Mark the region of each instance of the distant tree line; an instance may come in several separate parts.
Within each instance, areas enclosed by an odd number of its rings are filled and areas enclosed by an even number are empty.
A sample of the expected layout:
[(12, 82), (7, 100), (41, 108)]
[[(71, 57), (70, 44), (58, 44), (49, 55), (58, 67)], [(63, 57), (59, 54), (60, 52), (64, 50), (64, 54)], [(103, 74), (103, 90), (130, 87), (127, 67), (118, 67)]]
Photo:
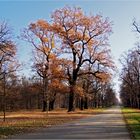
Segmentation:
[[(136, 46), (137, 47), (135, 47), (131, 49), (127, 52), (123, 54), (120, 60), (123, 68), (122, 69), (120, 77), (122, 79), (122, 83), (120, 89), (120, 93), (123, 105), (129, 107), (131, 107), (140, 108), (140, 47), (138, 42)], [(134, 21), (133, 24), (134, 27), (136, 32), (139, 33), (140, 33), (140, 30), (138, 25), (136, 21)]]
[[(5, 100), (4, 100), (6, 104), (5, 106), (7, 111), (14, 111), (23, 109), (29, 110), (38, 109), (42, 110), (43, 106), (42, 102), (43, 100), (43, 87), (41, 79), (39, 77), (35, 77), (29, 78), (23, 77), (20, 79), (17, 77), (12, 77), (12, 79), (6, 85), (6, 95)], [(83, 91), (79, 91), (82, 89), (77, 89), (76, 93), (75, 102), (75, 107), (80, 109), (82, 110), (90, 108), (96, 108), (109, 107), (116, 104), (116, 98), (115, 93), (112, 86), (110, 84), (96, 85), (98, 83), (92, 83), (89, 87), (89, 92), (87, 93), (83, 93)], [(49, 85), (48, 97), (49, 95), (48, 100), (49, 100), (48, 105), (48, 110), (50, 111), (55, 109), (56, 108), (68, 108), (69, 92), (66, 86), (60, 89), (56, 88), (50, 86)], [(1, 87), (0, 109), (2, 112), (3, 108), (3, 90)]]

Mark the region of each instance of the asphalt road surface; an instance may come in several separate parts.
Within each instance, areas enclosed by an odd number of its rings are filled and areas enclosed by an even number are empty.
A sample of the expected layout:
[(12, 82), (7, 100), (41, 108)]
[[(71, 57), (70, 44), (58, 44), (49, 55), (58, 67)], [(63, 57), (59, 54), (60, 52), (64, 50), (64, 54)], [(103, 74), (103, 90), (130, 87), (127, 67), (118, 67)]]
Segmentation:
[(13, 136), (9, 139), (62, 139), (102, 139), (109, 140), (107, 139), (115, 140), (113, 139), (124, 140), (129, 140), (131, 139), (125, 123), (121, 112), (120, 107), (115, 107), (107, 110), (102, 113), (97, 115), (93, 115), (92, 117), (85, 118), (74, 122), (48, 128), (43, 128), (38, 131), (34, 133), (22, 134)]

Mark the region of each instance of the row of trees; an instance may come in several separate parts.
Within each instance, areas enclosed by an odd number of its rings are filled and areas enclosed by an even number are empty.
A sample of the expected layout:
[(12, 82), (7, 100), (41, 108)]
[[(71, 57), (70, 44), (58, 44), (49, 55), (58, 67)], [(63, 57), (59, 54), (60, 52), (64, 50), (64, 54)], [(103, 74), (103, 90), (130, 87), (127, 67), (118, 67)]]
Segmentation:
[[(122, 102), (125, 106), (131, 107), (140, 108), (140, 47), (138, 43), (137, 46), (134, 48), (130, 50), (122, 56), (121, 61), (123, 67), (122, 69), (121, 76), (120, 76), (122, 80), (121, 89), (120, 94), (121, 92), (121, 96)], [(133, 23), (133, 25), (135, 28), (137, 33), (140, 33), (139, 27), (135, 20)]]
[[(9, 29), (7, 24), (6, 22), (2, 22), (0, 25), (0, 98), (1, 104), (3, 108), (4, 116), (4, 121), (5, 119), (6, 103), (6, 93), (8, 88), (9, 90), (12, 86), (11, 79), (14, 79), (15, 74), (14, 73), (17, 69), (19, 67), (17, 59), (15, 58), (16, 52), (16, 46), (14, 42), (12, 40), (11, 34), (11, 30)], [(8, 87), (7, 85), (8, 83)]]
[[(42, 109), (43, 89), (42, 80), (38, 77), (34, 77), (27, 79), (26, 77), (22, 77), (22, 79), (18, 81), (18, 78), (12, 79), (14, 80), (10, 82), (13, 83), (11, 88), (7, 88), (10, 86), (6, 84), (6, 110), (9, 111), (13, 111), (23, 109), (31, 110), (34, 109)], [(90, 108), (94, 108), (105, 107), (113, 105), (116, 103), (116, 97), (111, 85), (93, 85), (93, 82), (92, 84), (89, 89), (90, 89), (90, 91), (84, 95), (81, 93), (80, 89), (77, 90), (75, 94), (75, 107), (81, 109), (81, 110)], [(54, 83), (56, 86), (57, 82), (56, 82), (49, 85), (48, 96), (48, 102), (49, 100), (48, 106), (48, 110), (50, 111), (56, 108), (68, 108), (68, 102), (69, 92), (68, 87), (63, 88), (59, 89), (54, 87)], [(3, 108), (2, 98), (0, 98), (0, 110), (4, 109)]]
[[(50, 110), (54, 108), (54, 102), (59, 99), (58, 104), (62, 107), (67, 107), (69, 111), (74, 111), (76, 106), (82, 109), (90, 107), (107, 106), (114, 104), (116, 99), (115, 94), (111, 85), (109, 84), (112, 77), (112, 71), (114, 68), (114, 64), (111, 57), (110, 52), (108, 41), (108, 38), (111, 33), (111, 23), (108, 18), (104, 18), (100, 15), (91, 15), (89, 16), (84, 14), (81, 8), (73, 7), (64, 7), (53, 12), (50, 23), (45, 20), (39, 20), (35, 23), (31, 23), (27, 28), (25, 28), (21, 34), (21, 39), (22, 39), (30, 43), (33, 48), (33, 61), (34, 63), (32, 67), (36, 73), (35, 78), (31, 78), (25, 82), (23, 79), (18, 79), (13, 72), (16, 71), (8, 66), (6, 67), (12, 70), (13, 77), (17, 80), (7, 78), (7, 84), (0, 84), (4, 86), (3, 87), (12, 85), (11, 86), (14, 91), (14, 94), (9, 90), (11, 95), (12, 93), (14, 98), (13, 102), (17, 96), (16, 92), (18, 91), (18, 96), (22, 100), (26, 95), (25, 103), (27, 108), (34, 108), (34, 102), (38, 103), (38, 108), (42, 107), (43, 111)], [(12, 47), (8, 50), (12, 50), (12, 55), (8, 54), (8, 58), (14, 58), (15, 52), (14, 46), (12, 43)], [(14, 68), (18, 66), (16, 61), (7, 60), (10, 64), (14, 64)], [(2, 53), (6, 54), (7, 50), (6, 51), (2, 51)], [(0, 43), (2, 47), (3, 46), (2, 41)], [(40, 106), (40, 100), (43, 103)], [(19, 105), (22, 106), (20, 101)], [(29, 96), (26, 96), (28, 94), (29, 92)], [(14, 105), (12, 102), (11, 105)], [(3, 62), (1, 66), (3, 66)], [(3, 70), (2, 73), (3, 76)]]

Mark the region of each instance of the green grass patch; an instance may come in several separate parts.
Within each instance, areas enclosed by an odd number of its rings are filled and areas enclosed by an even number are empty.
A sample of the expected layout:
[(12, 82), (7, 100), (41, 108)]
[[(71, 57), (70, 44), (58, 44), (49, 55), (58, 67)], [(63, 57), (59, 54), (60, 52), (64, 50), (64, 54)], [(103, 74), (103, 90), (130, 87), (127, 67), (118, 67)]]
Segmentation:
[(6, 138), (10, 135), (12, 135), (23, 132), (24, 130), (25, 129), (21, 127), (20, 129), (20, 127), (16, 128), (17, 127), (13, 127), (7, 126), (9, 127), (0, 127), (0, 138), (3, 138), (1, 139)]
[(126, 108), (122, 108), (122, 111), (128, 127), (134, 139), (140, 139), (140, 110), (138, 109)]

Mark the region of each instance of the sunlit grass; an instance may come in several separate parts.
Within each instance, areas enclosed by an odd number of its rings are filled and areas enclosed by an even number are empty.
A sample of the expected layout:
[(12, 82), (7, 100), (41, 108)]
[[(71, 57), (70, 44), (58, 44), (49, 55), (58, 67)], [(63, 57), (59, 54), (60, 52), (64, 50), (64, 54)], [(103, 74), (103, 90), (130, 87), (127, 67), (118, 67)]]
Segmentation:
[(10, 135), (13, 135), (18, 133), (35, 131), (36, 130), (39, 128), (44, 127), (49, 127), (53, 125), (57, 125), (76, 120), (82, 118), (90, 116), (96, 114), (100, 113), (105, 109), (90, 109), (82, 111), (81, 110), (77, 110), (74, 112), (67, 112), (67, 110), (63, 110), (65, 109), (61, 110), (57, 110), (49, 112), (41, 112), (40, 110), (26, 111), (10, 112), (6, 113), (6, 122), (3, 122), (3, 120), (2, 111), (0, 114), (0, 138), (5, 138)]
[(127, 108), (123, 108), (122, 111), (124, 115), (124, 117), (129, 128), (135, 140), (136, 139), (140, 139), (140, 110), (138, 109)]

